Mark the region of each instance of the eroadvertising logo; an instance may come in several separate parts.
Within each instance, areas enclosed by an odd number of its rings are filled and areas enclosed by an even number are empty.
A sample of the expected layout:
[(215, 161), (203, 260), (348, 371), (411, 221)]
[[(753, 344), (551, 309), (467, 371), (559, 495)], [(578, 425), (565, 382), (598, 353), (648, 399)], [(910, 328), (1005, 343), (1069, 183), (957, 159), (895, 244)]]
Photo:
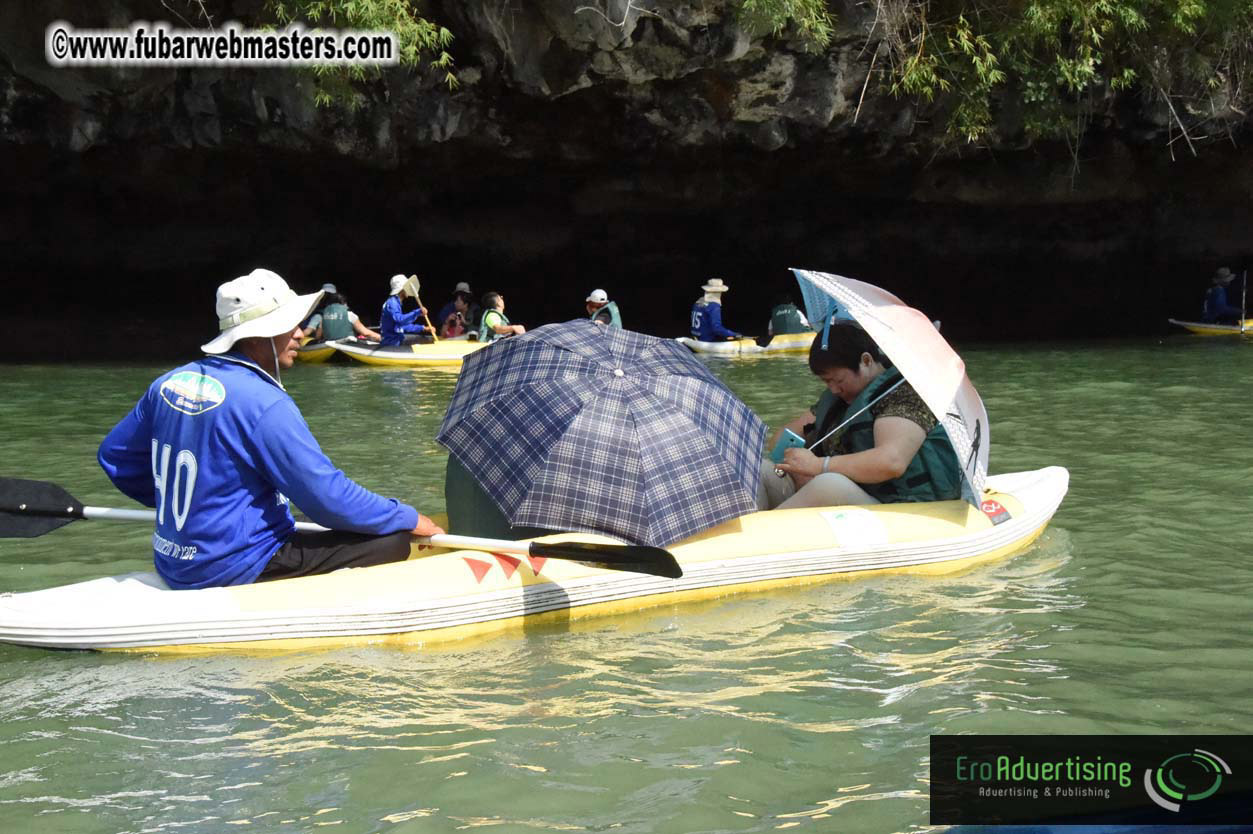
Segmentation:
[(931, 824), (1178, 824), (1182, 823), (1237, 824), (1253, 820), (1253, 748), (1247, 736), (998, 736), (944, 735), (931, 737)]
[(1144, 770), (1144, 788), (1154, 803), (1170, 811), (1178, 813), (1185, 802), (1197, 802), (1213, 796), (1221, 787), (1224, 774), (1232, 776), (1232, 771), (1225, 761), (1213, 753), (1199, 748), (1189, 752), (1173, 755), (1161, 763), (1157, 768)]

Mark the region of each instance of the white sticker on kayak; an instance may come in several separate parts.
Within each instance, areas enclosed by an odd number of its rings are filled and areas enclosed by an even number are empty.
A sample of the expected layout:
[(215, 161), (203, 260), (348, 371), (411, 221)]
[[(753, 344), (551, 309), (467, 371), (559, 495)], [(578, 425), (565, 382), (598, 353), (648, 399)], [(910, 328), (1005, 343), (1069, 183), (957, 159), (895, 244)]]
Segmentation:
[(876, 513), (866, 509), (852, 507), (822, 512), (821, 516), (833, 531), (840, 546), (847, 547), (860, 547), (881, 545), (888, 542), (889, 538), (885, 525)]

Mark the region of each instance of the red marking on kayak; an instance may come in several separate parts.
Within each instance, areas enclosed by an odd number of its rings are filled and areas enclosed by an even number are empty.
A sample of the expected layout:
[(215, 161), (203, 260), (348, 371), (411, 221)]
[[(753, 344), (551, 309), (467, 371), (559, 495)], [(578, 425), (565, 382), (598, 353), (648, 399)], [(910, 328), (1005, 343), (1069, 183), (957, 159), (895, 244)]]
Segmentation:
[(491, 553), (500, 564), (504, 572), (507, 579), (511, 578), (520, 563), (520, 559), (510, 556), (498, 553)]
[(528, 555), (528, 560), (534, 573), (538, 576), (547, 560), (547, 557), (532, 556)]
[(480, 560), (463, 557), (464, 560), (475, 574), (477, 582), (481, 583), (491, 567), (491, 564)]
[(1011, 519), (1011, 515), (1005, 507), (995, 500), (989, 500), (981, 502), (981, 509), (995, 525)]

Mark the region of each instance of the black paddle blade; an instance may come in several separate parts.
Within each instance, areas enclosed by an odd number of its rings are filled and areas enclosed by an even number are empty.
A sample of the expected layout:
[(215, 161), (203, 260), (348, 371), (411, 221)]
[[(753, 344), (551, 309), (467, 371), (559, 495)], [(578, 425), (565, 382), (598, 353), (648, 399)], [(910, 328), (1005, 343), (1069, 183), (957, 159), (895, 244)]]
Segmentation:
[(532, 542), (529, 549), (532, 555), (583, 562), (600, 568), (635, 572), (669, 578), (681, 578), (683, 571), (670, 551), (657, 547), (638, 545), (614, 545), (578, 542)]
[(31, 538), (44, 535), (82, 516), (82, 504), (58, 485), (47, 482), (8, 478), (0, 478), (0, 538)]

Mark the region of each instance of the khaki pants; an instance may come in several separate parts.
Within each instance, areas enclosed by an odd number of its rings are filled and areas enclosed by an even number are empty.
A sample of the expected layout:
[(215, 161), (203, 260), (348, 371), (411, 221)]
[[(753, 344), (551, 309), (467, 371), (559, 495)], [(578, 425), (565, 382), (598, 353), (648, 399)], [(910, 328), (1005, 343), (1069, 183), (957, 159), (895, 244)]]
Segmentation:
[(812, 479), (798, 491), (790, 475), (779, 477), (775, 472), (775, 464), (768, 459), (764, 459), (761, 466), (757, 499), (758, 510), (851, 505), (865, 505), (882, 503), (841, 473), (823, 473)]

